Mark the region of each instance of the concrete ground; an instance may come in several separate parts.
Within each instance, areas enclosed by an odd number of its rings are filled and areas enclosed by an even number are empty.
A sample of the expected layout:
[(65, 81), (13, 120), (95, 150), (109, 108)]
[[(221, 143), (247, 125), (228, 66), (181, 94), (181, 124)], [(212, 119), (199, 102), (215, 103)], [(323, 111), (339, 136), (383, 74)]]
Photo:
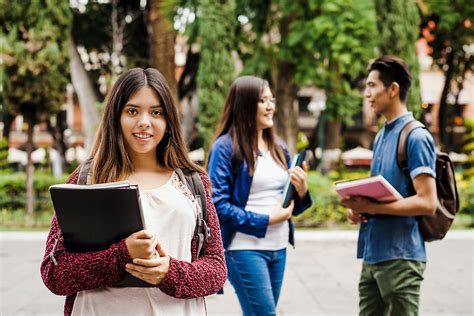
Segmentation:
[[(357, 232), (342, 232), (298, 231), (296, 236), (297, 244), (295, 249), (289, 248), (286, 274), (278, 308), (278, 315), (358, 315), (358, 300), (357, 285), (362, 262), (355, 259)], [(420, 316), (470, 316), (474, 315), (474, 231), (451, 231), (445, 240), (426, 244), (429, 260), (425, 274), (425, 280), (422, 287)], [(44, 250), (46, 233), (32, 233), (0, 232), (0, 315), (62, 315), (64, 298), (51, 294), (43, 284), (39, 273), (39, 269)], [(241, 315), (240, 308), (232, 287), (226, 282), (225, 295), (214, 295), (206, 299), (209, 315)]]

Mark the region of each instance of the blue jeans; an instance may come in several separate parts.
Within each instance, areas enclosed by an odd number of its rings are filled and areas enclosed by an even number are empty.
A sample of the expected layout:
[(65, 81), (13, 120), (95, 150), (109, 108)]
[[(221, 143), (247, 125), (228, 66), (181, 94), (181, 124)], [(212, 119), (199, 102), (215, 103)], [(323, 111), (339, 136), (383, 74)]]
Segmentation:
[(247, 250), (236, 250), (226, 251), (225, 255), (228, 272), (228, 277), (235, 290), (239, 300), (244, 316), (249, 316), (276, 315), (276, 307), (279, 297), (283, 280), (286, 261), (286, 249), (282, 249), (275, 251)]

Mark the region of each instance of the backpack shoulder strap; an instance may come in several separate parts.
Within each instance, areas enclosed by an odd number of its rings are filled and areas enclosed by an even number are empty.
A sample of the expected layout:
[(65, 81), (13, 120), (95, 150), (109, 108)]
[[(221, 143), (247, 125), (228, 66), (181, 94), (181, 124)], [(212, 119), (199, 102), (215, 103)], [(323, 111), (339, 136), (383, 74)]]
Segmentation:
[(207, 203), (205, 189), (198, 172), (195, 171), (190, 174), (192, 185), (195, 190), (195, 195), (200, 197), (200, 201), (204, 220), (207, 222), (207, 217), (208, 219), (207, 212)]
[(200, 211), (197, 215), (197, 220), (196, 225), (195, 234), (197, 238), (197, 257), (199, 258), (204, 242), (210, 238), (210, 230), (207, 224), (208, 217), (206, 195), (205, 190), (198, 172), (185, 169), (177, 169), (176, 171), (178, 176), (183, 183), (188, 187), (196, 199), (200, 206)]
[(78, 180), (77, 184), (82, 184), (80, 185), (87, 184), (87, 178), (90, 172), (90, 171), (92, 160), (91, 158), (90, 158), (86, 160), (81, 164), (79, 173)]
[(416, 120), (412, 120), (414, 121), (410, 121), (403, 126), (401, 130), (398, 138), (397, 149), (397, 163), (399, 167), (406, 176), (409, 177), (407, 158), (407, 153), (406, 149), (408, 141), (408, 137), (411, 132), (415, 129), (420, 127), (425, 128), (425, 126), (420, 122)]

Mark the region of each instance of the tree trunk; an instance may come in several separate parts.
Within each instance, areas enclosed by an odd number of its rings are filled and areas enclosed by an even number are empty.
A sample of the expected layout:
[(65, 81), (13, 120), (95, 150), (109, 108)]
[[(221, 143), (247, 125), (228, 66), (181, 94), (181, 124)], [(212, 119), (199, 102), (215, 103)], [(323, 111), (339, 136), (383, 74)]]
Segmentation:
[(278, 136), (284, 140), (292, 153), (295, 153), (297, 149), (297, 140), (298, 126), (297, 122), (298, 114), (298, 110), (296, 100), (297, 87), (293, 81), (293, 66), (285, 62), (281, 62), (278, 68), (275, 78), (275, 90), (276, 106), (277, 110), (275, 114), (276, 128)]
[(192, 150), (190, 146), (199, 136), (196, 124), (196, 121), (198, 117), (198, 109), (199, 103), (196, 86), (197, 73), (199, 66), (200, 54), (196, 52), (195, 53), (191, 47), (187, 54), (185, 67), (181, 75), (177, 84), (178, 95), (179, 101), (180, 119), (182, 132), (188, 147)]
[(453, 48), (448, 54), (446, 60), (446, 65), (449, 67), (445, 73), (445, 82), (440, 99), (440, 104), (438, 117), (439, 135), (440, 143), (442, 150), (444, 150), (447, 138), (446, 135), (446, 123), (447, 105), (447, 100), (451, 85), (454, 73), (454, 65), (453, 65), (455, 53)]
[(34, 167), (31, 155), (33, 151), (33, 135), (35, 122), (34, 113), (34, 105), (28, 104), (30, 105), (26, 105), (26, 109), (24, 112), (26, 121), (28, 126), (27, 133), (26, 153), (27, 153), (26, 178), (26, 206), (27, 212), (31, 220), (34, 213), (34, 185), (33, 187), (34, 179)]
[(149, 9), (150, 36), (150, 49), (151, 63), (153, 67), (158, 69), (162, 73), (166, 79), (172, 92), (174, 99), (178, 101), (177, 94), (177, 85), (175, 75), (175, 52), (174, 48), (175, 42), (175, 34), (171, 24), (167, 19), (163, 8), (166, 2), (165, 0), (151, 0), (150, 11)]
[(341, 146), (341, 118), (339, 117), (336, 119), (331, 121), (327, 120), (325, 123), (324, 132), (324, 148), (325, 150), (330, 149), (339, 149)]
[(85, 69), (75, 45), (71, 39), (70, 43), (71, 71), (71, 78), (74, 89), (77, 94), (79, 100), (81, 111), (83, 128), (85, 136), (85, 149), (88, 153), (92, 146), (97, 128), (99, 123), (99, 115), (96, 104), (99, 100), (94, 89), (93, 84)]
[(52, 147), (57, 151), (59, 160), (60, 161), (54, 160), (50, 157), (52, 168), (53, 174), (55, 177), (59, 177), (67, 167), (67, 162), (65, 157), (65, 153), (67, 148), (64, 139), (63, 134), (66, 127), (65, 117), (66, 115), (65, 111), (59, 111), (56, 115), (56, 121), (54, 125), (51, 123), (51, 119), (47, 121), (47, 128), (53, 140)]
[(10, 133), (11, 129), (11, 126), (15, 118), (15, 116), (9, 113), (4, 113), (3, 117), (3, 121), (4, 125), (3, 127), (2, 136), (6, 138), (8, 141)]
[(113, 82), (119, 76), (122, 71), (121, 59), (122, 55), (124, 34), (125, 22), (122, 17), (119, 16), (118, 11), (118, 0), (112, 0), (111, 24), (112, 26), (112, 54), (111, 58), (112, 64), (112, 70)]
[(64, 136), (64, 132), (66, 131), (67, 127), (67, 112), (65, 111), (61, 111), (57, 113), (56, 120), (56, 128), (58, 135), (58, 147), (62, 162), (62, 168), (63, 170), (67, 168), (68, 167), (68, 163), (66, 159), (66, 153), (67, 147)]
[(320, 135), (320, 138), (323, 144), (323, 148), (322, 153), (321, 162), (318, 168), (319, 172), (325, 175), (332, 169), (338, 161), (340, 157), (341, 139), (341, 127), (342, 121), (340, 117), (339, 117), (334, 120), (325, 120), (324, 123), (323, 135)]
[[(271, 74), (274, 85), (276, 102), (276, 109), (275, 116), (277, 134), (285, 141), (292, 153), (297, 152), (297, 143), (298, 125), (297, 121), (298, 115), (298, 107), (296, 101), (296, 96), (298, 88), (294, 82), (295, 65), (284, 60), (279, 59), (272, 56), (272, 61)], [(285, 16), (279, 21), (278, 26), (281, 38), (287, 37), (289, 33), (289, 26), (294, 19), (294, 16)]]

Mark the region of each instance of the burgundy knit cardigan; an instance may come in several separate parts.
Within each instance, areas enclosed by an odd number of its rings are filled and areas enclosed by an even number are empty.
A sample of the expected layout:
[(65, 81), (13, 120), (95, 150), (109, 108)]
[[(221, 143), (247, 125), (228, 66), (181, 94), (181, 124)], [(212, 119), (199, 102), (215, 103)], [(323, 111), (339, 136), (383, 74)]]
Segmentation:
[[(47, 240), (45, 254), (41, 266), (41, 275), (44, 283), (50, 291), (57, 295), (66, 295), (64, 315), (71, 315), (77, 292), (104, 287), (113, 286), (123, 279), (125, 275), (125, 264), (132, 262), (125, 243), (125, 239), (112, 245), (106, 250), (84, 253), (72, 253), (65, 250), (63, 236), (60, 237), (54, 250), (54, 245), (60, 234), (56, 216), (54, 214)], [(207, 175), (200, 174), (206, 193), (208, 213), (208, 225), (212, 235), (203, 245), (200, 258), (196, 259), (197, 245), (195, 238), (191, 241), (192, 263), (170, 257), (170, 269), (165, 279), (157, 287), (163, 292), (173, 297), (187, 299), (207, 296), (215, 293), (221, 289), (226, 281), (227, 273), (218, 219), (215, 208), (210, 195), (210, 182)], [(74, 172), (66, 183), (77, 183), (78, 177), (78, 172)]]

